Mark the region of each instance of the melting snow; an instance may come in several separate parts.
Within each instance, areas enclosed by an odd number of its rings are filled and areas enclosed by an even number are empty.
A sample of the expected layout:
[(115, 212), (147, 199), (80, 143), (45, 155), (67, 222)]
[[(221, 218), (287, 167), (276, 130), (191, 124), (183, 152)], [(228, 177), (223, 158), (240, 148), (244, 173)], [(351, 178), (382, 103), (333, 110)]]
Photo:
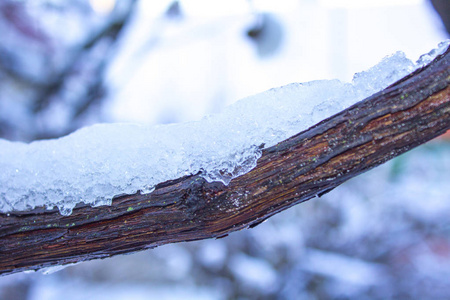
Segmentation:
[(133, 124), (103, 124), (81, 129), (70, 135), (58, 139), (33, 142), (29, 144), (0, 140), (0, 211), (5, 213), (32, 209), (38, 206), (44, 206), (50, 209), (57, 205), (62, 215), (70, 215), (76, 204), (82, 202), (95, 206), (111, 204), (112, 196), (120, 194), (131, 194), (140, 191), (144, 193), (150, 193), (158, 183), (200, 172), (207, 181), (220, 181), (227, 185), (231, 179), (253, 169), (261, 153), (261, 146), (269, 147), (291, 136), (373, 94), (403, 77), (445, 50), (449, 43), (442, 43), (439, 48), (422, 57), (416, 65), (399, 52), (387, 58), (367, 71), (356, 74), (352, 83), (343, 83), (337, 80), (326, 80), (291, 84), (277, 88), (243, 99), (228, 107), (220, 114), (207, 116), (199, 121), (180, 124), (153, 126)]

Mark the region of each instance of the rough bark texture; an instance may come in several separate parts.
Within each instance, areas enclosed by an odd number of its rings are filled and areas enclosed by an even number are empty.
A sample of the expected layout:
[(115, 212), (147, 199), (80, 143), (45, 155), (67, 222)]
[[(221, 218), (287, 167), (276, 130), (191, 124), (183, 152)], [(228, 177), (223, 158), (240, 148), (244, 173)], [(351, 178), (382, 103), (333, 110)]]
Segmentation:
[(208, 183), (198, 175), (189, 176), (159, 184), (153, 193), (146, 195), (139, 194), (118, 196), (113, 201), (113, 205), (94, 208), (87, 206), (78, 206), (70, 216), (61, 216), (57, 210), (49, 211), (42, 209), (0, 215), (0, 274), (9, 274), (26, 270), (36, 270), (41, 268), (128, 253), (169, 243), (227, 236), (230, 232), (254, 226), (271, 216), (296, 204), (326, 193), (345, 181), (437, 136), (450, 129), (450, 50), (435, 59), (430, 65), (413, 73), (379, 93), (270, 148), (264, 149), (255, 169), (246, 174), (232, 180), (228, 186), (218, 183)]

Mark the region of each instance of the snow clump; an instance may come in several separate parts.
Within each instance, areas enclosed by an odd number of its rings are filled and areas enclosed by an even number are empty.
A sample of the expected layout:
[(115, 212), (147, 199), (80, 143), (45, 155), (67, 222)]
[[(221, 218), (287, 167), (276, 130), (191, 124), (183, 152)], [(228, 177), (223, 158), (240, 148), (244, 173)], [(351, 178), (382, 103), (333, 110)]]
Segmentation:
[[(158, 183), (188, 175), (200, 173), (208, 181), (220, 181), (227, 185), (234, 178), (254, 168), (261, 153), (261, 146), (269, 147), (289, 137), (377, 92), (423, 65), (421, 61), (417, 66), (405, 57), (403, 53), (399, 52), (384, 59), (377, 65), (366, 71), (356, 74), (352, 83), (344, 83), (337, 80), (325, 80), (291, 84), (277, 88), (243, 99), (224, 109), (222, 113), (205, 117), (198, 121), (179, 124), (153, 126), (134, 124), (102, 124), (84, 128), (62, 138), (29, 143), (13, 142), (0, 139), (0, 213), (28, 210), (41, 206), (51, 209), (56, 206), (63, 215), (70, 215), (76, 204), (82, 202), (93, 206), (110, 205), (113, 197), (120, 194), (150, 193)], [(448, 43), (424, 58), (428, 61), (445, 50)]]

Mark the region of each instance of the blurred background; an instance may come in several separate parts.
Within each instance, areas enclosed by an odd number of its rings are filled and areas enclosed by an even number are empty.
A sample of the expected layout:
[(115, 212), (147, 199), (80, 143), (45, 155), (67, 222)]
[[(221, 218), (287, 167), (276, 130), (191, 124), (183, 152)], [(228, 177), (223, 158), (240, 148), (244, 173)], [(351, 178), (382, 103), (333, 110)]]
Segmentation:
[[(350, 81), (354, 73), (369, 68), (385, 56), (401, 50), (414, 61), (450, 35), (450, 0), (296, 0), (262, 1), (231, 0), (227, 1), (185, 0), (176, 1), (100, 0), (0, 0), (0, 137), (14, 141), (27, 141), (59, 137), (84, 126), (101, 122), (133, 122), (160, 124), (196, 120), (207, 114), (220, 112), (224, 107), (241, 98), (287, 83), (334, 78)], [(135, 254), (79, 264), (51, 274), (23, 273), (0, 278), (0, 299), (16, 300), (77, 299), (425, 299), (449, 299), (450, 294), (450, 192), (447, 187), (450, 176), (450, 141), (441, 137), (350, 181), (322, 197), (291, 208), (253, 229), (235, 233), (223, 239), (169, 245)]]

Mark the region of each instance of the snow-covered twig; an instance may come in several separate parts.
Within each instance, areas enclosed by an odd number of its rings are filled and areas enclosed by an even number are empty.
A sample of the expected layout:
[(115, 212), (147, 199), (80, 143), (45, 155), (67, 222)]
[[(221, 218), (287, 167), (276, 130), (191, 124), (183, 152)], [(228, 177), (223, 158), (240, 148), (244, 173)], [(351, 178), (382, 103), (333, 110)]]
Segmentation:
[(263, 150), (256, 167), (247, 173), (233, 179), (226, 185), (219, 182), (207, 182), (200, 174), (187, 176), (158, 184), (151, 194), (117, 195), (110, 206), (94, 207), (79, 204), (70, 216), (61, 216), (56, 208), (50, 211), (38, 208), (29, 211), (5, 213), (0, 213), (0, 274), (8, 274), (133, 252), (170, 243), (222, 237), (234, 231), (255, 226), (269, 217), (296, 204), (324, 194), (346, 181), (443, 133), (450, 128), (450, 49), (429, 64), (381, 91), (302, 132), (276, 145)]

